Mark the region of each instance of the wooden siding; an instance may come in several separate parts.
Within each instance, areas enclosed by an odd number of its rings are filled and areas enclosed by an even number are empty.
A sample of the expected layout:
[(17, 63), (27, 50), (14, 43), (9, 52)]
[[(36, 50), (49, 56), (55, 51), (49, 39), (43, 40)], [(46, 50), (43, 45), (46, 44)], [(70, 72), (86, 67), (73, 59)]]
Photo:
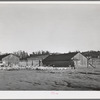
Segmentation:
[(81, 54), (79, 53), (77, 54), (72, 58), (74, 62), (75, 67), (87, 67), (87, 58)]
[(12, 55), (5, 56), (7, 57), (2, 58), (2, 62), (8, 65), (11, 64), (18, 64), (19, 62), (19, 58), (11, 54)]

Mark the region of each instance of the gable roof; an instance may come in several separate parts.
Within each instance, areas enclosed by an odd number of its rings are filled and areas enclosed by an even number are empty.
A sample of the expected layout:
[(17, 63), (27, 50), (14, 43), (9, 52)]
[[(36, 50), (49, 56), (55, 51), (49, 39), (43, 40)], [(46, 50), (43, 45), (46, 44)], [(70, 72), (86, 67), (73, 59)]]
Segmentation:
[(78, 60), (82, 58), (83, 60), (83, 58), (87, 59), (83, 54), (79, 53), (78, 53), (73, 57), (70, 59), (74, 60)]
[(50, 55), (45, 59), (42, 61), (70, 61), (72, 57), (76, 55), (78, 53), (74, 52), (72, 53), (62, 54), (54, 55)]
[(12, 54), (10, 54), (1, 59), (3, 60), (4, 59), (8, 59), (8, 58), (12, 59), (17, 58), (19, 59), (20, 58)]
[[(14, 54), (2, 54), (4, 55), (0, 55), (0, 61), (4, 58), (11, 55), (15, 56)], [(20, 57), (18, 57), (18, 58), (19, 58)], [(16, 57), (17, 57), (17, 56), (16, 56)]]

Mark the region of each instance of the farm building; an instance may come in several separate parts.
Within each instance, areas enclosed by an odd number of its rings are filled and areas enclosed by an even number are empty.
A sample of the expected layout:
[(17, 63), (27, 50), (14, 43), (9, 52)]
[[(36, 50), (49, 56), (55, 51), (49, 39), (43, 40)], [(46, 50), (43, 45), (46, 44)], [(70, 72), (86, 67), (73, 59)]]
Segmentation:
[(10, 54), (2, 58), (2, 62), (6, 65), (18, 64), (19, 62), (20, 61), (18, 57), (12, 54)]
[(34, 56), (27, 58), (27, 63), (23, 63), (25, 64), (35, 66), (41, 66), (42, 64), (42, 60), (49, 56), (50, 55), (42, 55), (38, 56)]
[(74, 63), (72, 59), (71, 58), (78, 53), (69, 53), (67, 54), (60, 54), (54, 55), (50, 55), (45, 59), (41, 62), (43, 62), (43, 65), (48, 66), (61, 67), (65, 67), (74, 66)]
[(68, 54), (64, 54), (52, 55), (49, 56), (41, 62), (43, 62), (43, 65), (49, 66), (60, 67), (67, 67), (71, 66), (76, 68), (79, 67), (87, 67), (88, 61), (86, 57), (80, 53), (66, 53)]
[(70, 58), (74, 61), (74, 66), (77, 67), (87, 67), (88, 62), (87, 58), (80, 53), (77, 53), (74, 57)]

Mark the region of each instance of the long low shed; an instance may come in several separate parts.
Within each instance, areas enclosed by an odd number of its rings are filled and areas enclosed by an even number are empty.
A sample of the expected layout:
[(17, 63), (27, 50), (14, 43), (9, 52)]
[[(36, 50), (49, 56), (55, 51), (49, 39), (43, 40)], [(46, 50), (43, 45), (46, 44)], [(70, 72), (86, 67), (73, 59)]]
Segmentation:
[(56, 55), (51, 55), (47, 57), (47, 58), (42, 61), (43, 63), (43, 65), (47, 66), (60, 67), (69, 67), (70, 66), (75, 68), (76, 66), (76, 68), (79, 67), (87, 67), (87, 63), (88, 61), (86, 57), (80, 53), (73, 52), (75, 53), (60, 54)]

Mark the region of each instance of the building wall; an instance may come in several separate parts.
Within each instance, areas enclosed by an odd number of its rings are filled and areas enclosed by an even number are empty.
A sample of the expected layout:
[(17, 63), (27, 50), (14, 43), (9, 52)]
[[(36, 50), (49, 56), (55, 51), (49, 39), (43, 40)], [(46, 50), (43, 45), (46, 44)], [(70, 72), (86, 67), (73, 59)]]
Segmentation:
[[(37, 66), (42, 66), (43, 64), (42, 65), (42, 60), (48, 57), (50, 55), (42, 55), (38, 56), (34, 56), (29, 58), (27, 58), (27, 62), (24, 62), (24, 65), (27, 65), (36, 67)], [(22, 63), (19, 64), (23, 65)]]
[(87, 67), (87, 58), (81, 54), (79, 53), (77, 54), (72, 58), (74, 62), (75, 67)]
[(5, 57), (2, 59), (2, 62), (7, 65), (16, 64), (20, 63), (19, 62), (19, 58), (13, 55), (9, 55)]
[(26, 61), (21, 61), (20, 60), (19, 65), (24, 66), (32, 66), (37, 67), (38, 66), (42, 66), (42, 61), (40, 60), (28, 60)]

